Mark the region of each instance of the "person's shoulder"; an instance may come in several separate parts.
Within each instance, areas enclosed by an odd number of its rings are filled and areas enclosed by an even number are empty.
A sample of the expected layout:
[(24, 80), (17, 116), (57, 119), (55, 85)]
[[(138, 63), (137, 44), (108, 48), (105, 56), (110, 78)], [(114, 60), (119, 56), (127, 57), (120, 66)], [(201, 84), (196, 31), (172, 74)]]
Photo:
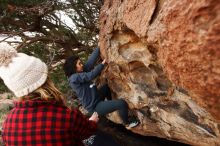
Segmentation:
[(75, 81), (79, 75), (79, 73), (75, 73), (71, 75), (68, 79), (70, 81)]

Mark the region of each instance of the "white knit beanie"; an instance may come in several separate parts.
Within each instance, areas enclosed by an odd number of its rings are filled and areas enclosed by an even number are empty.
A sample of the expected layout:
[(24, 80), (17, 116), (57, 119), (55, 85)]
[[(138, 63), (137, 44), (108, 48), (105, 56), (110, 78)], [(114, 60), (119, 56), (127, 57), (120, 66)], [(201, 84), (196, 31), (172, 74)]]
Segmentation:
[(45, 83), (46, 79), (47, 79), (48, 71), (46, 64), (39, 59), (35, 57), (26, 55), (27, 54), (21, 53), (17, 53), (15, 49), (7, 43), (0, 43), (0, 78), (2, 78), (5, 84), (17, 97), (21, 97), (22, 96), (27, 95), (35, 90)]

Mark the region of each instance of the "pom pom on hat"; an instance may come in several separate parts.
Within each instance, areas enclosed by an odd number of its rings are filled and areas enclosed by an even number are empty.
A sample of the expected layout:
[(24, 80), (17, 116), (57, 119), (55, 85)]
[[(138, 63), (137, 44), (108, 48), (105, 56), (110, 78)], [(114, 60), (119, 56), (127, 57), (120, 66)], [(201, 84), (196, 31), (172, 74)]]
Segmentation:
[(0, 66), (6, 66), (13, 60), (11, 59), (17, 55), (17, 51), (11, 46), (7, 43), (3, 42), (1, 43), (0, 44)]

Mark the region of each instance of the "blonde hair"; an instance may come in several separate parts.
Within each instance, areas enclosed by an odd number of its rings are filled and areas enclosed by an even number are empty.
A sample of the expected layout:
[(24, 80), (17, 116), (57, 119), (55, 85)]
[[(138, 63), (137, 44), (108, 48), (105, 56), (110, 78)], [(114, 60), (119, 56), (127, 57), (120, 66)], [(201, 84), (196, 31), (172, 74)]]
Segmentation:
[(61, 92), (57, 89), (52, 81), (48, 78), (44, 84), (40, 87), (28, 95), (26, 96), (21, 97), (20, 99), (21, 101), (30, 100), (39, 99), (39, 98), (46, 101), (52, 101), (56, 100), (54, 101), (64, 104), (66, 103), (66, 101), (64, 97)]

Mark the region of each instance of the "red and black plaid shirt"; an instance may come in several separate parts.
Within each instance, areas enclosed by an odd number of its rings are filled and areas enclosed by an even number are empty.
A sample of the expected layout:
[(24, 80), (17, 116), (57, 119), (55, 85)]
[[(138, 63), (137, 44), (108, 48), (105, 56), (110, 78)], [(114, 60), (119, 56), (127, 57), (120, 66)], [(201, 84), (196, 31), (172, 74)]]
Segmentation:
[(35, 145), (40, 146), (83, 146), (82, 140), (92, 135), (96, 130), (97, 124), (91, 121), (90, 121), (85, 117), (77, 110), (70, 110), (64, 106), (55, 103), (38, 100), (39, 101), (29, 101), (15, 102), (15, 107), (8, 115), (6, 120), (3, 124), (3, 131), (2, 135), (4, 143), (8, 146), (31, 146)]

